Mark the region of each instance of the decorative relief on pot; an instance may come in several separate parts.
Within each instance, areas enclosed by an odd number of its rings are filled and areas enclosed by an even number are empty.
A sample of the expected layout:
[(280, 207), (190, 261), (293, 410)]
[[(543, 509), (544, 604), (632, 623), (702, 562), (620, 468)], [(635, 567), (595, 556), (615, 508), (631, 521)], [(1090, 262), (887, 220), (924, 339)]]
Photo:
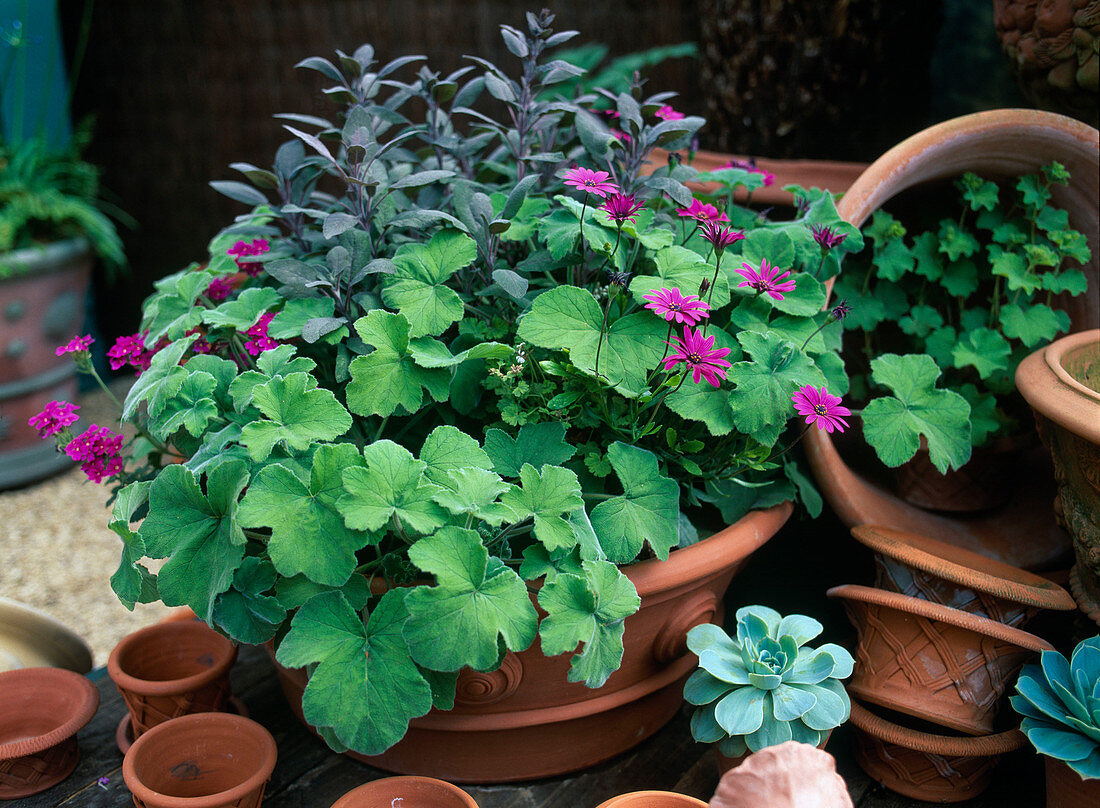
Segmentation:
[(697, 592), (684, 602), (659, 631), (653, 643), (653, 655), (656, 661), (662, 664), (667, 664), (684, 656), (687, 652), (686, 635), (690, 629), (702, 624), (712, 622), (719, 609), (719, 598), (712, 592), (707, 590)]
[(515, 654), (508, 652), (505, 656), (499, 669), (489, 672), (479, 672), (466, 669), (459, 674), (456, 685), (455, 705), (484, 705), (496, 703), (512, 695), (519, 687), (523, 674), (523, 665)]

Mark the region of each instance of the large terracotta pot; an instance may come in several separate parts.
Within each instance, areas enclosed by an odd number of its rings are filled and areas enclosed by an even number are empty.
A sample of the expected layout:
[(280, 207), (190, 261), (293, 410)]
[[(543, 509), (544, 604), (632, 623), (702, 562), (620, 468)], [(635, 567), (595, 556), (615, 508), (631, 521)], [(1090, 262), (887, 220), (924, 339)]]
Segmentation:
[[(1080, 297), (1054, 301), (1069, 313), (1075, 330), (1100, 326), (1100, 214), (1100, 132), (1071, 118), (1039, 111), (1009, 109), (966, 115), (926, 129), (889, 150), (869, 167), (838, 202), (838, 213), (854, 226), (861, 227), (879, 207), (897, 195), (920, 184), (950, 179), (970, 170), (994, 179), (1036, 171), (1053, 159), (1062, 162), (1072, 174), (1071, 185), (1054, 189), (1052, 202), (1068, 211), (1070, 225), (1086, 235), (1093, 256), (1085, 269), (1090, 289)], [(906, 530), (949, 542), (1018, 567), (1040, 569), (1054, 565), (1068, 550), (1067, 537), (1049, 513), (1049, 491), (1035, 481), (1048, 477), (1041, 455), (1020, 464), (1009, 502), (1004, 507), (963, 520), (933, 513), (904, 502), (887, 489), (849, 468), (826, 431), (812, 429), (803, 441), (815, 480), (835, 512), (847, 526), (870, 523)]]
[(1071, 610), (1076, 607), (1070, 594), (1048, 579), (961, 548), (916, 534), (873, 525), (860, 525), (852, 529), (852, 536), (875, 552), (876, 572), (875, 587), (930, 601), (992, 619), (1010, 626), (1021, 627), (1040, 609)]
[(1065, 337), (1027, 357), (1016, 370), (1016, 386), (1033, 409), (1041, 438), (1051, 451), (1058, 488), (1055, 509), (1072, 534), (1076, 563), (1071, 578), (1071, 586), (1079, 606), (1100, 625), (1100, 391), (1100, 330), (1092, 330)]
[(1064, 762), (1047, 757), (1045, 759), (1047, 808), (1094, 808), (1100, 804), (1100, 780), (1084, 780)]
[(1027, 659), (1036, 651), (1054, 649), (1050, 644), (1036, 636), (992, 620), (935, 603), (864, 586), (848, 585), (828, 589), (828, 596), (841, 599), (859, 635), (855, 670), (845, 686), (849, 693), (872, 703), (972, 735), (990, 734), (1004, 692)]
[(707, 803), (692, 797), (672, 792), (656, 791), (641, 791), (628, 793), (614, 797), (600, 804), (597, 808), (707, 808)]
[[(507, 782), (550, 776), (582, 769), (623, 752), (651, 736), (676, 714), (682, 703), (682, 685), (697, 663), (686, 647), (686, 631), (702, 623), (722, 621), (722, 598), (731, 580), (751, 554), (771, 538), (788, 519), (793, 508), (790, 502), (750, 513), (733, 525), (698, 543), (673, 552), (667, 561), (649, 560), (623, 568), (641, 595), (641, 609), (626, 620), (622, 666), (603, 687), (594, 690), (567, 680), (570, 654), (545, 658), (537, 642), (524, 652), (507, 654), (500, 669), (487, 674), (464, 670), (459, 676), (454, 710), (432, 712), (413, 721), (404, 739), (380, 756), (351, 756), (383, 769), (468, 783)], [(305, 672), (277, 667), (281, 684), (291, 706), (300, 719)]]
[(1026, 738), (1017, 730), (976, 737), (959, 737), (931, 734), (895, 724), (873, 713), (853, 699), (850, 722), (856, 728), (855, 753), (857, 762), (870, 777), (892, 790), (913, 799), (942, 803), (969, 800), (981, 794), (989, 784), (991, 774), (1001, 755), (1023, 746)]
[(385, 778), (365, 783), (340, 797), (330, 808), (391, 808), (396, 805), (402, 808), (478, 808), (476, 802), (464, 791), (449, 783), (431, 778), (407, 776)]

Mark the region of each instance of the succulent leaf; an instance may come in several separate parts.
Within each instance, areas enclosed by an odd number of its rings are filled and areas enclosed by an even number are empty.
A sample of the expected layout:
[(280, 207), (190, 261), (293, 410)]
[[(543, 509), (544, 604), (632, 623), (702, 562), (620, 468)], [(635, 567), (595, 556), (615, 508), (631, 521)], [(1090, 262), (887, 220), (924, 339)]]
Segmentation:
[(792, 739), (791, 722), (783, 721), (769, 721), (763, 723), (759, 729), (746, 737), (746, 743), (749, 749), (755, 752), (767, 747), (777, 745)]
[(746, 735), (758, 731), (764, 722), (764, 708), (768, 692), (751, 687), (744, 687), (735, 690), (718, 702), (715, 708), (715, 719), (729, 735)]
[(741, 650), (739, 644), (735, 642), (718, 626), (711, 624), (703, 624), (693, 627), (687, 634), (687, 645), (690, 650), (697, 655), (706, 650), (713, 650), (720, 653), (731, 654), (740, 654)]
[(740, 660), (731, 655), (720, 655), (717, 651), (707, 651), (701, 652), (699, 664), (702, 669), (708, 672), (718, 679), (733, 685), (749, 685), (749, 673), (742, 665)]
[(718, 697), (729, 691), (729, 684), (716, 678), (705, 670), (695, 670), (685, 683), (684, 694), (685, 700), (690, 704), (700, 706), (712, 704)]
[(782, 618), (777, 630), (780, 637), (789, 636), (793, 638), (798, 648), (810, 640), (820, 635), (823, 630), (822, 623), (812, 618), (801, 615), (789, 615)]
[(690, 726), (693, 737), (698, 741), (706, 743), (714, 743), (726, 737), (726, 733), (715, 719), (715, 706), (709, 704), (694, 712), (691, 719)]
[(817, 704), (818, 699), (812, 691), (781, 684), (772, 691), (773, 715), (777, 721), (791, 721), (800, 718)]

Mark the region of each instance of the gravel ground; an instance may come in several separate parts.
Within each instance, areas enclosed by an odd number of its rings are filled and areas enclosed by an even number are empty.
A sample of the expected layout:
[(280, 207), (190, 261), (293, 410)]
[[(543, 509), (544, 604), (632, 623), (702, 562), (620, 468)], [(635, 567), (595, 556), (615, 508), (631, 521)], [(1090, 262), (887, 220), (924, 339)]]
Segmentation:
[[(41, 610), (64, 622), (86, 641), (92, 649), (95, 666), (105, 665), (111, 649), (124, 635), (160, 619), (170, 611), (161, 604), (138, 605), (131, 613), (115, 597), (108, 580), (118, 566), (121, 546), (119, 538), (107, 528), (109, 510), (105, 505), (108, 493), (104, 487), (88, 482), (82, 472), (75, 468), (30, 487), (0, 493), (0, 594)], [(115, 424), (114, 405), (99, 391), (82, 396), (80, 413), (98, 424)]]

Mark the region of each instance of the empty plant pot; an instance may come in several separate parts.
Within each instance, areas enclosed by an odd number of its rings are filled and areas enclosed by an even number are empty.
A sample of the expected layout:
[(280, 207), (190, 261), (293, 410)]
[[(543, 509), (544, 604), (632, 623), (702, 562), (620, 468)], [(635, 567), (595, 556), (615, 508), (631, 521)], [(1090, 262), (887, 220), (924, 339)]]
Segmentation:
[(82, 675), (58, 668), (25, 668), (0, 673), (0, 799), (22, 798), (45, 790), (65, 779), (74, 769), (80, 758), (75, 734), (91, 720), (99, 704), (99, 695), (94, 685)]
[(221, 711), (225, 707), (229, 694), (229, 672), (237, 656), (237, 648), (227, 639), (197, 620), (156, 624), (128, 635), (112, 651), (108, 661), (108, 672), (127, 704), (134, 736), (138, 738), (149, 729), (172, 718), (194, 713)]
[(1052, 649), (1051, 645), (1037, 636), (980, 616), (902, 594), (856, 585), (846, 585), (827, 590), (830, 597), (841, 598), (859, 634), (855, 671), (845, 686), (850, 694), (872, 703), (972, 735), (990, 735), (1006, 687), (1012, 682), (1021, 666), (1035, 651)]
[(1085, 780), (1062, 761), (1045, 756), (1047, 808), (1094, 808), (1100, 804), (1100, 780)]
[(910, 798), (939, 803), (964, 801), (977, 796), (988, 786), (992, 771), (1001, 755), (1021, 747), (1026, 740), (1017, 729), (978, 737), (957, 737), (926, 733), (899, 725), (878, 716), (853, 699), (850, 722), (855, 728), (855, 755), (858, 763), (868, 775), (889, 789)]
[(366, 783), (343, 795), (333, 804), (332, 808), (405, 808), (478, 808), (477, 803), (464, 791), (456, 786), (441, 780), (416, 776), (401, 776), (380, 779)]
[(259, 808), (265, 787), (275, 766), (277, 751), (274, 739), (266, 729), (252, 720), (231, 714), (209, 712), (184, 716), (156, 725), (137, 739), (123, 760), (123, 776), (138, 808)]
[(1016, 627), (1023, 626), (1039, 609), (1072, 610), (1076, 606), (1070, 594), (1048, 579), (962, 548), (914, 533), (875, 525), (860, 525), (852, 529), (852, 536), (875, 552), (877, 587), (945, 605)]
[(672, 792), (658, 791), (638, 791), (616, 796), (600, 804), (597, 808), (707, 808), (707, 803), (692, 797)]

